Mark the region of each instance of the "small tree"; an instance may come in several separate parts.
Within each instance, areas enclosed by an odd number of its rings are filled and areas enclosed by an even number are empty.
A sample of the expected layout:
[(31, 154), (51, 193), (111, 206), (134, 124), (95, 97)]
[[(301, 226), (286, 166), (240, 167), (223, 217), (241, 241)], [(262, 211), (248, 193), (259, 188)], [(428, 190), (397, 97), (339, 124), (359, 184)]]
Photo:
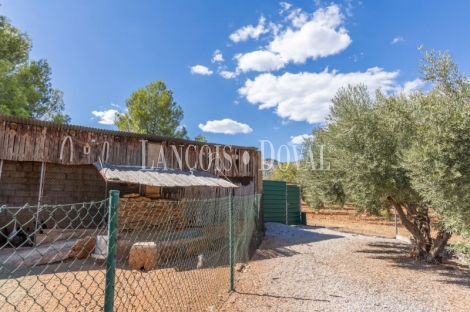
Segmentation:
[(273, 165), (273, 167), (270, 173), (266, 178), (266, 179), (271, 180), (279, 180), (294, 184), (297, 183), (297, 168), (295, 163), (292, 163), (286, 162), (284, 163), (278, 163), (277, 165)]
[[(365, 85), (340, 89), (332, 101), (331, 111), (326, 126), (313, 132), (315, 139), (304, 144), (304, 162), (319, 157), (319, 147), (323, 145), (323, 158), (330, 163), (331, 170), (311, 170), (299, 172), (299, 179), (303, 185), (305, 199), (315, 207), (320, 207), (326, 204), (343, 204), (347, 202), (356, 206), (358, 210), (376, 214), (392, 205), (396, 210), (404, 227), (413, 235), (415, 242), (411, 255), (415, 258), (432, 263), (440, 263), (441, 254), (452, 233), (470, 234), (470, 160), (468, 153), (470, 149), (470, 83), (457, 69), (449, 53), (425, 52), (420, 69), (423, 80), (434, 84), (429, 92), (414, 91), (408, 96), (402, 93), (386, 95), (377, 90), (375, 100), (371, 99)], [(432, 238), (429, 214), (431, 208), (439, 217), (437, 237)]]
[(207, 142), (207, 140), (202, 134), (198, 134), (195, 138), (194, 140), (200, 142)]
[(0, 16), (0, 114), (12, 115), (58, 122), (63, 123), (68, 123), (71, 119), (63, 113), (64, 109), (63, 94), (61, 91), (52, 88), (50, 81), (51, 69), (46, 60), (41, 60), (37, 61), (29, 59), (29, 53), (32, 47), (31, 41), (27, 34), (12, 26), (8, 18), (4, 16)]
[(145, 88), (141, 88), (133, 92), (130, 97), (126, 100), (127, 113), (116, 113), (115, 123), (120, 130), (138, 133), (157, 135), (180, 138), (187, 138), (187, 131), (185, 127), (180, 127), (180, 123), (184, 116), (182, 108), (173, 101), (173, 92), (167, 89), (165, 83), (161, 80), (149, 84)]

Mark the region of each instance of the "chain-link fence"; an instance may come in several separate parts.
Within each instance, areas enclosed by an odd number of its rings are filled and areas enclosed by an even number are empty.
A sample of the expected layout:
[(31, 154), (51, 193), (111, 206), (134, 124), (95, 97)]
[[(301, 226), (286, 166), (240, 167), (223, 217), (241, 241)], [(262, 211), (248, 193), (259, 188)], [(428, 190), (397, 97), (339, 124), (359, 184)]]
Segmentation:
[(112, 311), (191, 311), (216, 311), (223, 303), (233, 289), (237, 274), (253, 253), (258, 243), (256, 227), (259, 204), (259, 195), (208, 199), (152, 200), (134, 193), (117, 200), (118, 192), (114, 191), (109, 200), (72, 205), (36, 206), (13, 207), (1, 206), (0, 217), (5, 225), (0, 232), (0, 311)]

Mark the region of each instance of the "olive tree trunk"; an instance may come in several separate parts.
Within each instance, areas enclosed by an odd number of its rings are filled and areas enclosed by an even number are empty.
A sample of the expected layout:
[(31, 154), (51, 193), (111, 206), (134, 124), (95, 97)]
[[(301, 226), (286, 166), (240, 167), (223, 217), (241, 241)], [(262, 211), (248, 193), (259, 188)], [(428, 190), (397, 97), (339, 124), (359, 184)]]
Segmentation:
[[(431, 233), (430, 219), (427, 212), (418, 212), (411, 207), (410, 205), (397, 203), (391, 197), (387, 197), (388, 200), (396, 210), (403, 225), (412, 235), (414, 239), (414, 244), (410, 256), (413, 258), (418, 260), (436, 264), (442, 262), (442, 254), (447, 243), (451, 236), (451, 233), (440, 229), (435, 239), (432, 238)], [(404, 205), (407, 210), (405, 214)]]

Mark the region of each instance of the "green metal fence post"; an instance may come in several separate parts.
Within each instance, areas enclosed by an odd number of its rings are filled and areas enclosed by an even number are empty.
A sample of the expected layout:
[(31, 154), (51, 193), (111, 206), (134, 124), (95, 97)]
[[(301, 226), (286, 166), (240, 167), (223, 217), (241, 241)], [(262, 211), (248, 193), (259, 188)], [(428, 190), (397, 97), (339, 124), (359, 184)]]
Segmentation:
[(258, 223), (258, 214), (259, 210), (258, 195), (256, 192), (254, 197), (255, 215), (255, 234), (256, 232), (255, 243), (256, 248), (257, 250), (259, 246), (259, 242)]
[(108, 225), (108, 241), (106, 263), (105, 301), (104, 312), (112, 312), (114, 305), (114, 290), (115, 282), (116, 260), (117, 239), (117, 235), (118, 215), (117, 213), (119, 204), (119, 191), (115, 190), (111, 190), (109, 200)]
[(233, 206), (233, 195), (231, 191), (229, 194), (229, 253), (230, 275), (230, 291), (234, 291), (234, 264), (234, 237)]

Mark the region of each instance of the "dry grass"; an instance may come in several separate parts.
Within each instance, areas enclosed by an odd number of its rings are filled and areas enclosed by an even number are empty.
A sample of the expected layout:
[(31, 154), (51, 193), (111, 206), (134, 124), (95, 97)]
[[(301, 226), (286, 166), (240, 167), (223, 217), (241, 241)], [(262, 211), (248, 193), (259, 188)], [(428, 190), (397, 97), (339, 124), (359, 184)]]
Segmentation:
[[(391, 218), (388, 220), (382, 216), (378, 216), (356, 215), (356, 211), (353, 207), (347, 206), (342, 209), (335, 207), (328, 209), (312, 210), (304, 202), (302, 205), (302, 211), (307, 213), (307, 225), (314, 226), (319, 226), (337, 230), (343, 232), (352, 233), (389, 238), (395, 238), (395, 228), (393, 210), (390, 211)], [(411, 237), (411, 235), (401, 224), (398, 217), (398, 234), (407, 237)], [(462, 237), (453, 235), (449, 243), (452, 244), (463, 240)], [(431, 224), (436, 219), (432, 216), (431, 216)], [(433, 237), (437, 231), (432, 230)]]

